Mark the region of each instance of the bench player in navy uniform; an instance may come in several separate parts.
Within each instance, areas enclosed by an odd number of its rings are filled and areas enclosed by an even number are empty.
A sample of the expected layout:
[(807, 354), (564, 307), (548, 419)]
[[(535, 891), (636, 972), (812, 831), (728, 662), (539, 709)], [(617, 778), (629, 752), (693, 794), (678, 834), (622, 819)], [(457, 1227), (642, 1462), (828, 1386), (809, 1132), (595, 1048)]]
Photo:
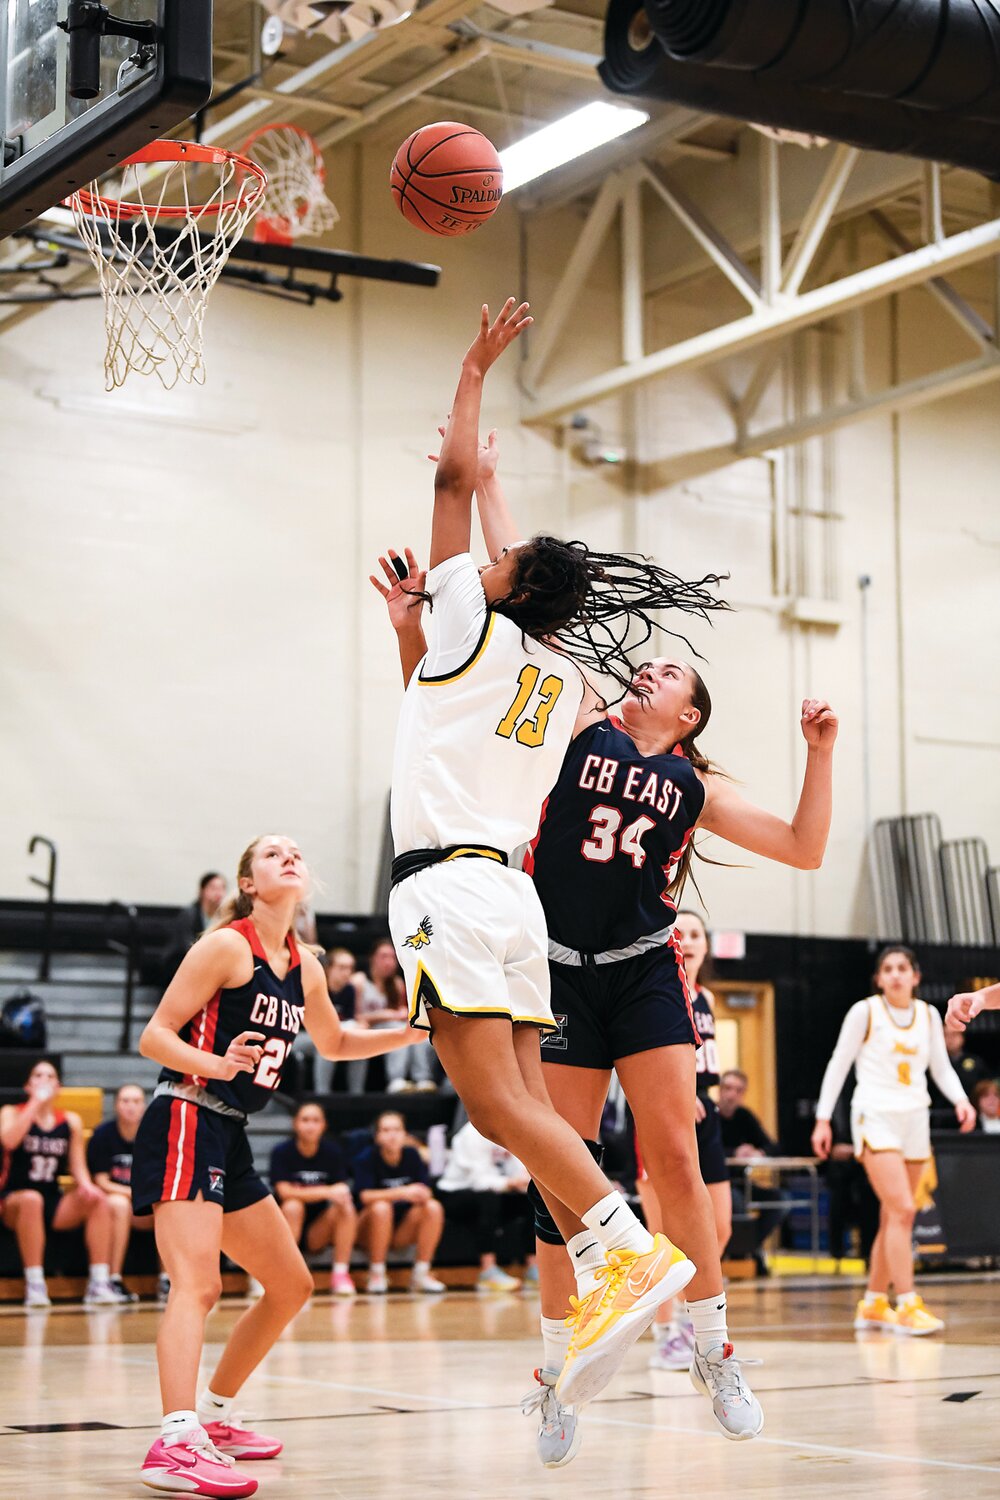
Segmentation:
[(342, 1150), (328, 1134), (328, 1120), (322, 1106), (314, 1101), (300, 1104), (293, 1118), (293, 1136), (273, 1147), (268, 1178), (298, 1244), (313, 1254), (332, 1245), (334, 1255), (329, 1288), (334, 1296), (352, 1297), (357, 1293), (348, 1268), (359, 1224)]
[[(123, 1303), (135, 1303), (140, 1299), (126, 1287), (122, 1279), (122, 1271), (132, 1229), (148, 1232), (154, 1228), (150, 1216), (136, 1216), (132, 1209), (131, 1178), (134, 1141), (146, 1104), (144, 1091), (140, 1085), (125, 1083), (117, 1089), (114, 1101), (114, 1116), (97, 1127), (87, 1144), (87, 1161), (93, 1180), (106, 1196), (112, 1219), (112, 1239), (110, 1255), (111, 1284)], [(165, 1300), (164, 1277), (161, 1269), (159, 1300)]]
[[(25, 1276), (25, 1307), (50, 1307), (43, 1266), (46, 1233), (50, 1230), (68, 1230), (83, 1225), (90, 1265), (84, 1302), (89, 1306), (118, 1304), (120, 1299), (109, 1281), (111, 1218), (105, 1196), (92, 1182), (85, 1158), (82, 1123), (77, 1112), (56, 1110), (53, 1102), (61, 1088), (58, 1072), (52, 1063), (44, 1059), (33, 1066), (25, 1085), (26, 1103), (0, 1108), (0, 1220), (16, 1233)], [(64, 1194), (57, 1179), (66, 1174), (73, 1175), (74, 1187)]]
[[(160, 1437), (148, 1452), (140, 1477), (148, 1487), (173, 1493), (236, 1497), (254, 1494), (258, 1481), (234, 1471), (235, 1460), (274, 1458), (283, 1444), (239, 1427), (232, 1414), (232, 1400), (314, 1288), (312, 1278), (282, 1212), (255, 1170), (245, 1128), (248, 1115), (264, 1107), (281, 1083), (282, 1067), (303, 1024), (323, 1057), (367, 1057), (408, 1044), (415, 1033), (356, 1031), (342, 1025), (330, 1000), (322, 967), (312, 951), (300, 951), (294, 935), (295, 907), (308, 893), (308, 873), (296, 844), (286, 836), (266, 835), (251, 842), (239, 861), (236, 892), (222, 907), (214, 925), (189, 951), (142, 1035), (140, 1052), (163, 1065), (159, 1083), (136, 1136), (131, 1176), (135, 1212), (153, 1212), (157, 1242), (171, 1285), (157, 1348), (164, 1417)], [(194, 1401), (206, 1317), (220, 1295), (219, 1252), (223, 1251), (263, 1285), (264, 1295), (237, 1321), (207, 1390)]]
[[(801, 708), (801, 729), (809, 749), (797, 812), (789, 822), (750, 804), (696, 746), (711, 714), (711, 697), (699, 674), (684, 660), (667, 655), (641, 664), (612, 713), (591, 686), (556, 783), (543, 808), (540, 828), (525, 864), (535, 881), (548, 926), (553, 1011), (560, 1029), (542, 1045), (546, 1086), (555, 1108), (589, 1142), (595, 1141), (612, 1069), (617, 1071), (635, 1118), (649, 1176), (667, 1217), (669, 1233), (698, 1267), (686, 1294), (697, 1341), (690, 1376), (697, 1389), (711, 1399), (714, 1416), (727, 1438), (752, 1438), (763, 1428), (763, 1413), (744, 1379), (728, 1338), (725, 1297), (711, 1201), (700, 1175), (695, 1130), (697, 1036), (675, 922), (674, 900), (689, 865), (695, 828), (702, 827), (753, 853), (806, 870), (820, 866), (832, 811), (832, 752), (838, 725), (827, 702), (807, 698)], [(599, 1245), (583, 1227), (566, 1242), (540, 1202), (537, 1217), (545, 1358), (534, 1397), (540, 1410), (539, 1456), (548, 1467), (567, 1463), (580, 1445), (576, 1412), (559, 1400), (555, 1387), (569, 1332), (561, 1317), (576, 1273), (576, 1325), (586, 1320)], [(521, 536), (496, 477), (497, 436), (480, 445), (476, 492), (488, 552), (498, 556)]]
[[(722, 1135), (720, 1111), (709, 1090), (720, 1084), (713, 994), (699, 980), (708, 955), (708, 935), (701, 917), (693, 911), (680, 910), (675, 923), (691, 999), (693, 1018), (700, 1041), (696, 1054), (696, 1133), (700, 1171), (712, 1202), (719, 1253), (722, 1257), (732, 1233), (732, 1193)], [(649, 1360), (650, 1368), (665, 1370), (690, 1370), (695, 1342), (693, 1325), (685, 1313), (675, 1317), (673, 1302), (660, 1306), (654, 1325), (658, 1346)], [(636, 1149), (640, 1167), (639, 1189), (647, 1222), (659, 1226), (663, 1219), (657, 1198), (641, 1163), (641, 1146), (637, 1139)]]

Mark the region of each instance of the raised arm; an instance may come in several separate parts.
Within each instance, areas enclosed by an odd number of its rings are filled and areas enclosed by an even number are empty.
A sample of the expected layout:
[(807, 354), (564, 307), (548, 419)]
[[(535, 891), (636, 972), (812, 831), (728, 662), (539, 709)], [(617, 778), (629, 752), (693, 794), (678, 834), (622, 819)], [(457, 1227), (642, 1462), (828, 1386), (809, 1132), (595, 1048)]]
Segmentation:
[[(405, 688), (426, 653), (427, 645), (422, 626), (423, 592), (426, 581), (426, 571), (418, 568), (413, 552), (408, 546), (405, 550), (405, 566), (393, 549), (388, 549), (388, 555), (378, 558), (389, 585), (387, 586), (375, 574), (369, 575), (370, 582), (386, 603), (390, 621), (396, 633)], [(405, 576), (400, 578), (400, 570), (405, 567)]]
[(839, 720), (826, 701), (807, 699), (802, 705), (801, 728), (808, 747), (806, 768), (798, 805), (790, 822), (766, 811), (749, 802), (723, 777), (705, 773), (706, 801), (699, 825), (750, 852), (801, 869), (816, 869), (822, 864), (832, 816), (832, 758)]
[(497, 471), (499, 452), (497, 433), (496, 429), (490, 431), (486, 444), (479, 444), (476, 489), (477, 506), (484, 538), (489, 557), (495, 561), (507, 549), (523, 538), (511, 513)]
[(526, 302), (516, 306), (515, 298), (508, 298), (497, 318), (491, 324), (487, 305), (483, 304), (479, 334), (464, 357), (459, 383), (444, 436), (435, 474), (435, 493), (430, 554), (430, 567), (469, 550), (471, 541), (471, 505), (478, 472), (478, 436), (483, 384), (487, 372), (498, 357), (531, 322)]

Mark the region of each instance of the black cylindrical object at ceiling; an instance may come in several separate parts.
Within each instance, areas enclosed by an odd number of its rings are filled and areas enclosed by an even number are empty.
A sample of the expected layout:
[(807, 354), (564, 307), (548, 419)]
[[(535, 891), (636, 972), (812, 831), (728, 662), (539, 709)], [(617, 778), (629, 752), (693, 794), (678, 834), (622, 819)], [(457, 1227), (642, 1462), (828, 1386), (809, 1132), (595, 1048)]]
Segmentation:
[(652, 34), (642, 0), (610, 0), (605, 29), (605, 58), (598, 70), (605, 85), (615, 93), (661, 100), (713, 114), (826, 137), (865, 149), (946, 162), (992, 176), (1000, 175), (1000, 137), (996, 129), (982, 122), (931, 113), (891, 100), (875, 100), (802, 86), (776, 85), (758, 74), (669, 58)]
[(989, 0), (649, 0), (649, 20), (668, 54), (676, 60), (764, 74), (773, 85), (796, 84), (905, 103), (924, 109), (953, 111), (1000, 122), (1000, 8)]

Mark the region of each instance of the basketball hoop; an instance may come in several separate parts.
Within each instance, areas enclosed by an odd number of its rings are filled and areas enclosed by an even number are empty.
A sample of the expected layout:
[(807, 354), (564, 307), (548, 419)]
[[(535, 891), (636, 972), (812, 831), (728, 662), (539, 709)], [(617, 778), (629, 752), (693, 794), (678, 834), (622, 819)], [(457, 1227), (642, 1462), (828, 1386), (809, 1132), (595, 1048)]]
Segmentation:
[(293, 124), (279, 124), (260, 128), (251, 134), (241, 148), (241, 154), (265, 170), (267, 177), (267, 190), (255, 224), (254, 238), (260, 241), (287, 244), (301, 236), (322, 234), (339, 220), (339, 213), (325, 191), (325, 166), (319, 145), (306, 131)]
[(94, 182), (68, 199), (79, 234), (97, 270), (104, 303), (108, 345), (105, 357), (106, 390), (121, 386), (130, 371), (156, 375), (168, 390), (180, 380), (202, 383), (205, 377), (202, 328), (207, 300), (231, 252), (263, 198), (268, 178), (258, 163), (222, 149), (189, 142), (158, 139), (120, 163), (121, 185), (118, 198), (103, 196)]

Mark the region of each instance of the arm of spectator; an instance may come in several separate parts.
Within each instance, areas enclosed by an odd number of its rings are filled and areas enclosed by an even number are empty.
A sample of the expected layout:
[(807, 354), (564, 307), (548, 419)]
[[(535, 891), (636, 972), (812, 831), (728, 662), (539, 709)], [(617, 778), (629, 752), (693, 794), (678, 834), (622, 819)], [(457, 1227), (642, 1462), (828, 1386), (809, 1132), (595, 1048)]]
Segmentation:
[(101, 1198), (101, 1192), (92, 1179), (87, 1165), (84, 1145), (82, 1120), (77, 1113), (68, 1110), (66, 1117), (70, 1132), (68, 1159), (69, 1168), (77, 1189), (86, 1201), (94, 1201)]
[(124, 1184), (115, 1182), (107, 1171), (91, 1170), (92, 1179), (95, 1185), (108, 1195), (124, 1196), (131, 1199), (131, 1188)]
[(38, 1114), (55, 1093), (45, 1085), (40, 1085), (37, 1089), (33, 1087), (24, 1105), (6, 1105), (0, 1108), (0, 1143), (7, 1151), (13, 1151), (20, 1146), (25, 1136), (36, 1121)]
[(336, 1187), (339, 1191), (336, 1196), (338, 1199), (344, 1196), (345, 1184), (318, 1184), (306, 1185), (283, 1181), (273, 1181), (272, 1186), (280, 1202), (296, 1201), (308, 1204), (331, 1202), (332, 1189)]
[(816, 1120), (829, 1122), (848, 1074), (856, 1059), (865, 1040), (869, 1023), (869, 1004), (867, 1000), (861, 1000), (852, 1005), (844, 1019), (836, 1045), (825, 1070), (816, 1111)]

